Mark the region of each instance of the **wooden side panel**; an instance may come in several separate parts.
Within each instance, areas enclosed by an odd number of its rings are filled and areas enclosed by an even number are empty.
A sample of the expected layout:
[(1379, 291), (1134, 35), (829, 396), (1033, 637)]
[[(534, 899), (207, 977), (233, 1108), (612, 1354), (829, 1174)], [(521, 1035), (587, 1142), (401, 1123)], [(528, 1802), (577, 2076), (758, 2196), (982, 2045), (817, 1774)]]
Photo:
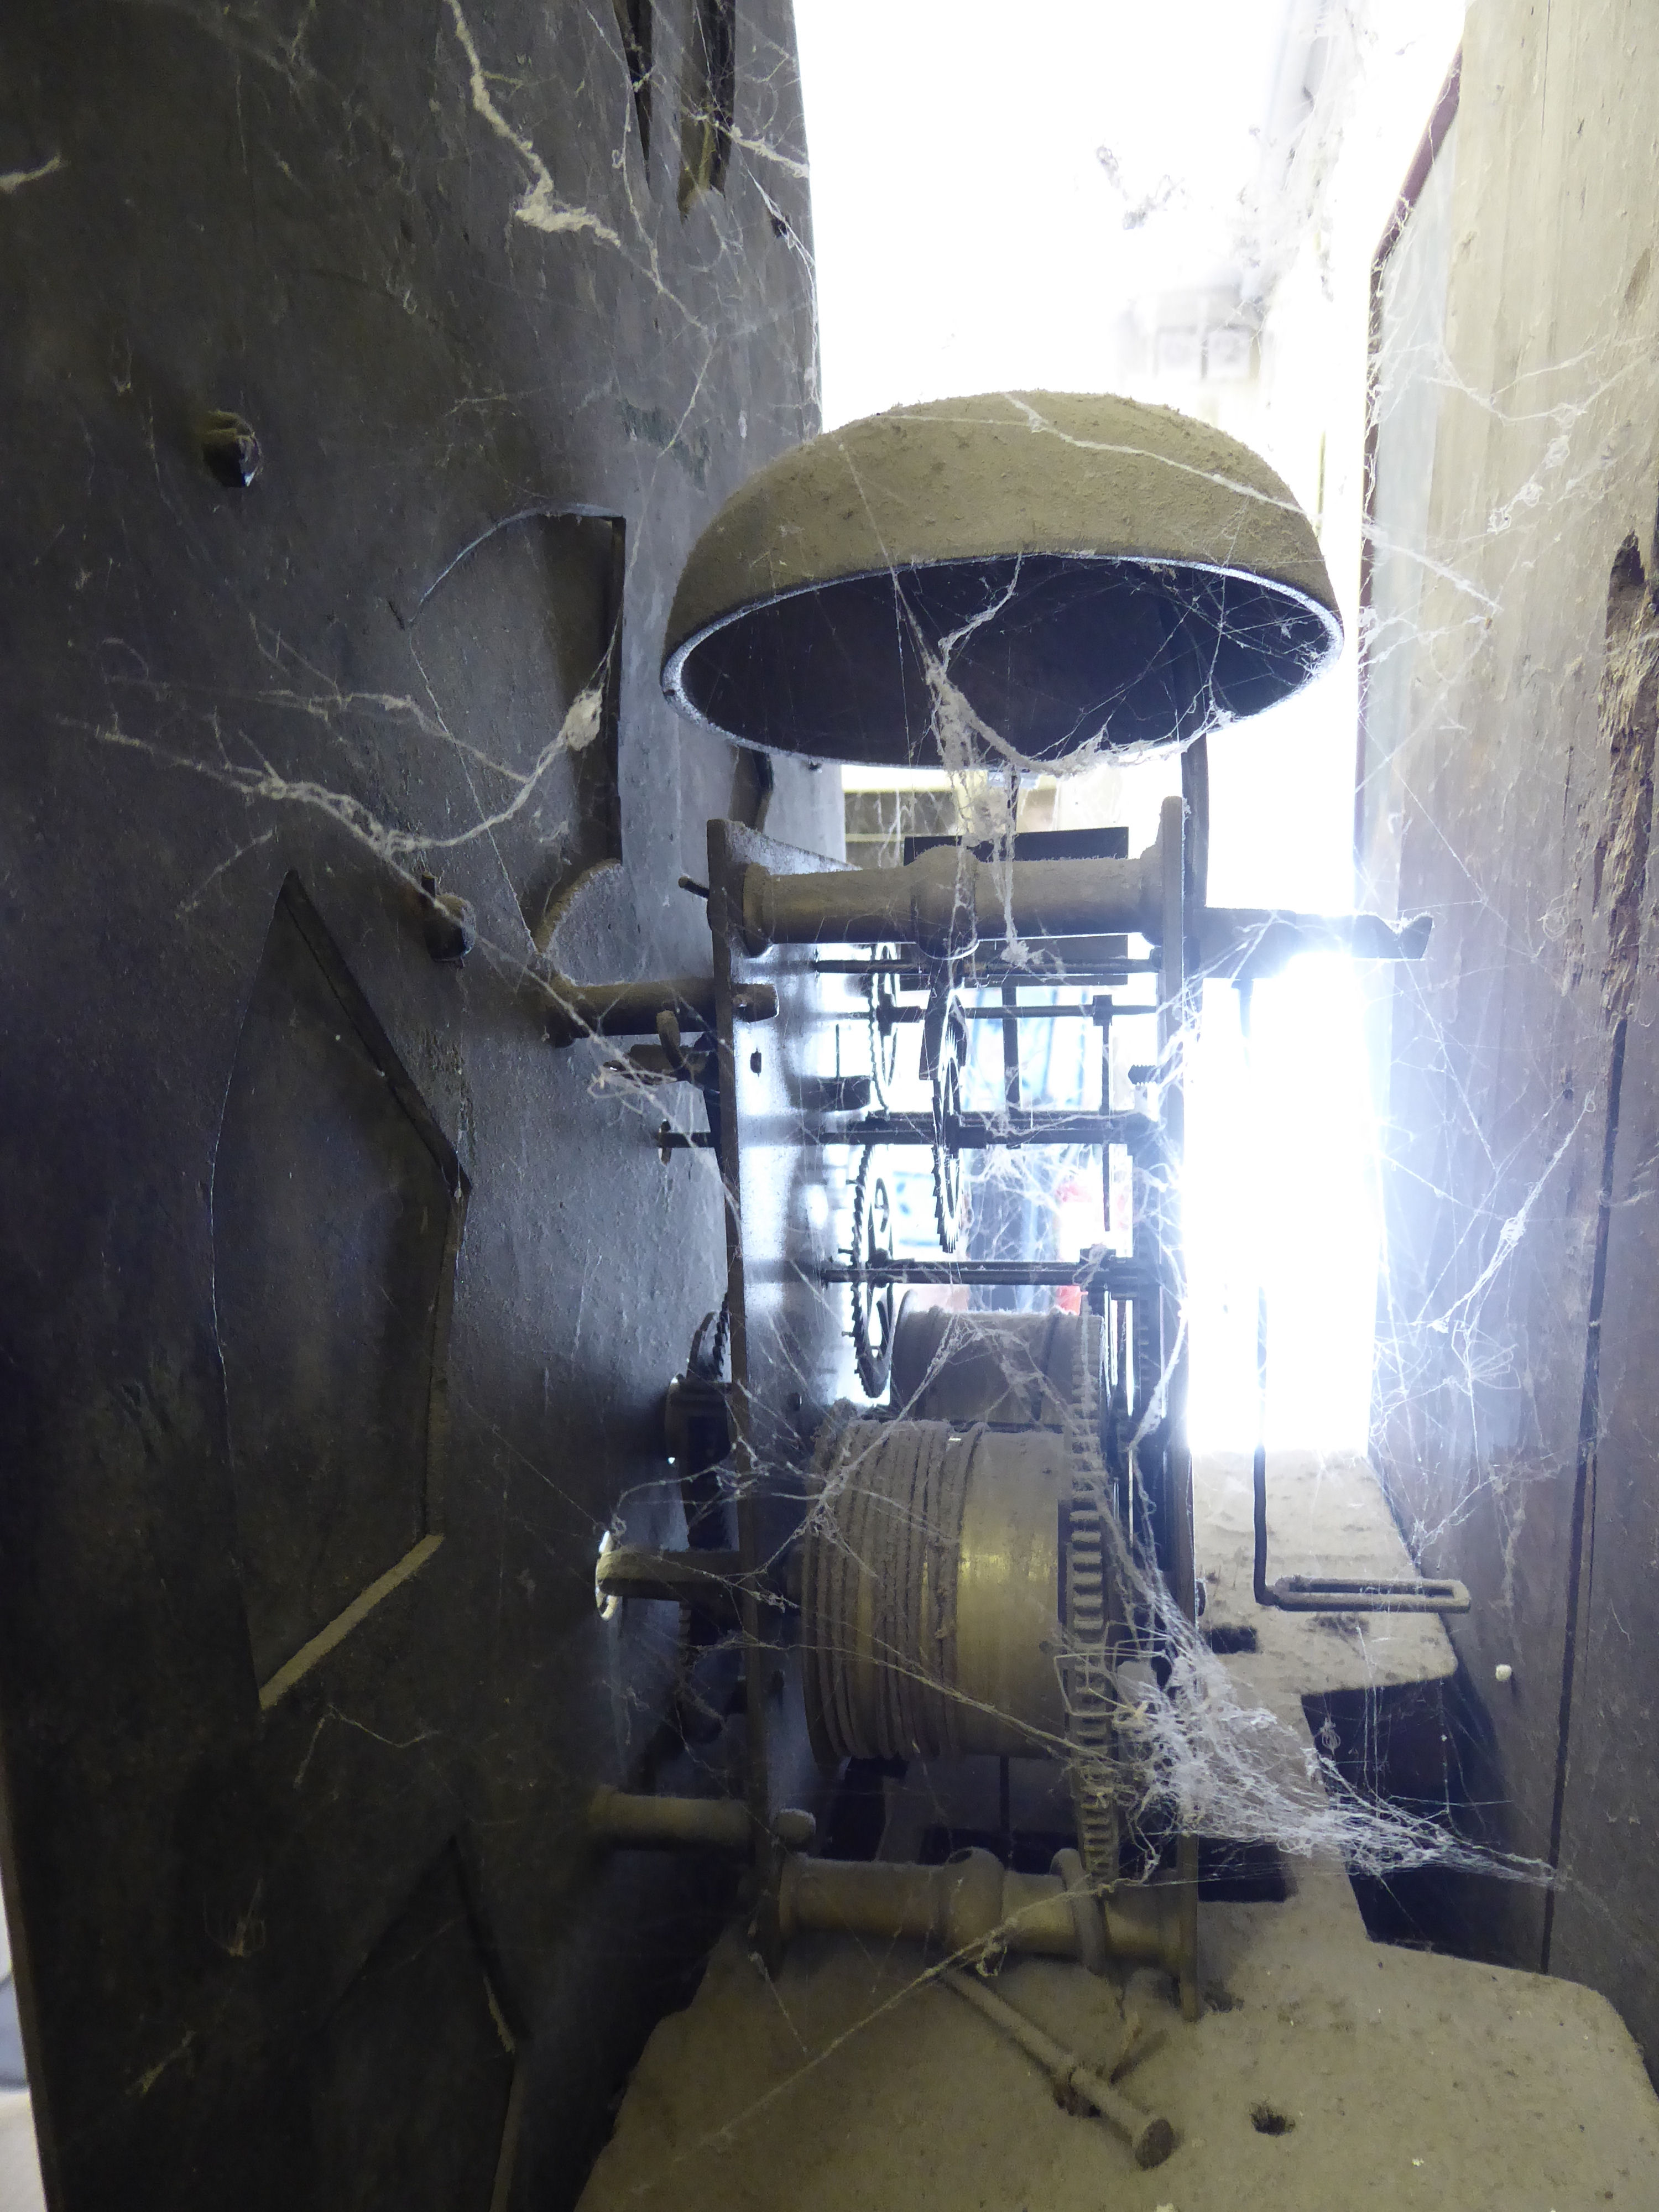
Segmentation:
[[(1445, 368), (1408, 738), (1399, 756), (1401, 911), (1431, 910), (1435, 939), (1424, 969), (1396, 977), (1392, 1119), (1387, 1135), (1387, 1248), (1376, 1419), (1379, 1455), (1425, 1565), (1465, 1579), (1475, 1607), (1452, 1631), (1470, 1689), (1491, 1723), (1480, 1792), (1492, 1802), (1492, 1839), (1547, 1860), (1558, 1830), (1565, 1674), (1576, 1601), (1572, 1565), (1595, 1419), (1586, 1397), (1618, 1019), (1615, 981), (1628, 945), (1630, 880), (1616, 866), (1627, 792), (1602, 697), (1610, 579), (1624, 541), (1648, 542), (1656, 483), (1651, 222), (1631, 227), (1628, 176), (1651, 165), (1656, 63), (1639, 9), (1606, 3), (1553, 13), (1512, 6), (1473, 11), (1464, 51)], [(1496, 1884), (1487, 1902), (1490, 1941), (1519, 1964), (1544, 1956), (1548, 1906), (1541, 1889)]]

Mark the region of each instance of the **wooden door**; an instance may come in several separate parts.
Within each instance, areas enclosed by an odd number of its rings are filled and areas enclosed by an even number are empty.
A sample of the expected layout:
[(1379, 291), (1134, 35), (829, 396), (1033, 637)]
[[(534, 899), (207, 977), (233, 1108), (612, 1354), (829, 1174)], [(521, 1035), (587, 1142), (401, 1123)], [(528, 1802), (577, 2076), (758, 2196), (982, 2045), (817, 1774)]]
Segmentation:
[[(738, 135), (752, 146), (681, 216), (671, 147), (647, 155), (611, 11), (265, 0), (152, 7), (27, 2), (0, 21), (0, 868), (5, 1205), (0, 1213), (0, 1839), (47, 2194), (58, 2212), (129, 2206), (477, 2208), (572, 2197), (622, 2075), (719, 1908), (675, 1868), (594, 1861), (581, 1818), (592, 1784), (674, 1774), (662, 1725), (674, 1638), (650, 1607), (611, 1628), (593, 1611), (594, 1549), (615, 1515), (647, 1541), (680, 1533), (659, 1448), (660, 1393), (725, 1276), (713, 1166), (660, 1163), (640, 1100), (599, 1087), (594, 1049), (552, 1054), (543, 1031), (548, 958), (592, 976), (707, 969), (702, 908), (673, 889), (732, 787), (728, 749), (674, 726), (655, 679), (660, 618), (686, 546), (748, 470), (814, 428), (802, 152), (787, 7), (750, 8), (737, 41)], [(472, 906), (477, 943), (463, 967), (432, 957), (421, 877)], [(830, 831), (817, 779), (782, 770), (774, 817), (805, 843)], [(664, 9), (653, 64), (674, 84), (679, 31)]]

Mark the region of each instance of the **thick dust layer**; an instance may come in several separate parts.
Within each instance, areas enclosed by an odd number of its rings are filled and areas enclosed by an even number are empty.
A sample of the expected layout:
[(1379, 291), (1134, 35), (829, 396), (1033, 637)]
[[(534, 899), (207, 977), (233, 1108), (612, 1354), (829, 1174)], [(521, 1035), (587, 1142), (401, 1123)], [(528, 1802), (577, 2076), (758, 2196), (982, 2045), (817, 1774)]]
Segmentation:
[(1197, 2212), (1324, 2212), (1342, 2207), (1645, 2208), (1659, 2201), (1659, 2111), (1635, 2045), (1605, 1999), (1578, 1985), (1369, 1942), (1342, 1875), (1313, 1873), (1286, 1903), (1205, 1908), (1206, 2015), (1185, 2026), (1160, 1978), (1143, 1970), (1121, 1989), (1059, 1962), (1026, 1961), (1004, 1968), (997, 1989), (1088, 2064), (1108, 2065), (1122, 2045), (1125, 2015), (1141, 2021), (1140, 2057), (1119, 2080), (1126, 2094), (1173, 2122), (1177, 2147), (1165, 2165), (1143, 2172), (1103, 2123), (1060, 2111), (1042, 2070), (927, 1973), (921, 1954), (906, 1946), (878, 1953), (848, 1939), (804, 1939), (769, 1986), (734, 1934), (721, 1943), (693, 2006), (658, 2027), (581, 2203), (586, 2212), (665, 2201), (687, 2212), (846, 2212), (856, 2208), (1030, 2207), (1030, 2212), (1097, 2212), (1102, 2206)]

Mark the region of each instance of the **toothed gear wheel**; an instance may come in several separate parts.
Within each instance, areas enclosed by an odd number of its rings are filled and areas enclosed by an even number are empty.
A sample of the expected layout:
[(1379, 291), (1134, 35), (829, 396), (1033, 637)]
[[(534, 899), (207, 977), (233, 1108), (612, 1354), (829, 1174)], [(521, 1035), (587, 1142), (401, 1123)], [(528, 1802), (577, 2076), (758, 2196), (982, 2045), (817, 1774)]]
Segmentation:
[[(874, 1401), (884, 1394), (890, 1379), (895, 1328), (896, 1291), (891, 1283), (879, 1288), (856, 1280), (850, 1285), (853, 1338), (860, 1379), (866, 1395)], [(892, 1257), (891, 1203), (885, 1182), (872, 1171), (877, 1146), (865, 1147), (854, 1185), (850, 1258), (855, 1265), (866, 1265)]]
[[(869, 1042), (872, 1091), (878, 1104), (884, 1109), (891, 1108), (896, 1084), (899, 1025), (890, 1017), (897, 1004), (897, 980), (891, 973), (876, 972), (868, 976), (870, 1002)], [(896, 958), (896, 948), (890, 944), (875, 947), (875, 959), (883, 963)]]
[(961, 1154), (953, 1139), (954, 1126), (961, 1109), (962, 1069), (966, 1055), (966, 1020), (953, 997), (949, 1000), (939, 1025), (932, 1055), (933, 1095), (933, 1133), (932, 1158), (936, 1229), (940, 1249), (948, 1255), (956, 1252), (965, 1221)]
[(1091, 1881), (1109, 1886), (1117, 1879), (1120, 1835), (1118, 1809), (1109, 1781), (1119, 1770), (1114, 1723), (1116, 1698), (1111, 1663), (1109, 1562), (1103, 1516), (1110, 1510), (1108, 1474), (1101, 1447), (1101, 1389), (1103, 1331), (1100, 1318), (1085, 1308), (1077, 1337), (1077, 1362), (1066, 1433), (1073, 1477), (1066, 1536), (1066, 1733), (1073, 1803), (1081, 1859)]

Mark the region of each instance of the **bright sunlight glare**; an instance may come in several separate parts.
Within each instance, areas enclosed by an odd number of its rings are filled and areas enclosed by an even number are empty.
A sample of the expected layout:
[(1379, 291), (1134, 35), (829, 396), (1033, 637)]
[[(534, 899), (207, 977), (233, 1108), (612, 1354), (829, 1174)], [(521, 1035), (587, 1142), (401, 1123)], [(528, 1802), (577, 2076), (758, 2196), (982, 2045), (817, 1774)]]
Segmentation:
[[(1448, 64), (1462, 21), (1459, 0), (1392, 0), (1358, 74), (1318, 120), (1316, 153), (1291, 168), (1331, 179), (1316, 206), (1297, 202), (1286, 161), (1297, 141), (1292, 0), (1176, 0), (1158, 10), (1122, 0), (1040, 0), (1019, 11), (971, 0), (796, 0), (812, 187), (825, 425), (906, 402), (1006, 388), (1120, 389), (1202, 414), (1257, 448), (1285, 477), (1314, 521), (1345, 615), (1348, 644), (1338, 667), (1279, 710), (1211, 735), (1212, 902), (1341, 912), (1352, 904), (1358, 607), (1370, 260)], [(1369, 1045), (1389, 986), (1340, 958), (1322, 955), (1256, 987), (1248, 1055), (1231, 987), (1207, 986), (1202, 1032), (1190, 1053), (1184, 1200), (1192, 1346), (1190, 1421), (1195, 1443), (1249, 1450), (1257, 1437), (1257, 1287), (1267, 1298), (1269, 1444), (1364, 1449), (1369, 1426), (1378, 1256), (1375, 1114)], [(1162, 381), (1149, 332), (1231, 285), (1237, 315), (1258, 317), (1251, 376), (1238, 385)], [(1107, 779), (1100, 819), (1148, 825), (1176, 771), (1168, 759)], [(1056, 1192), (1062, 1239), (1080, 1233), (1078, 1191)]]
[(1209, 984), (1188, 1089), (1188, 1151), (1183, 1195), (1192, 1350), (1191, 1433), (1198, 1446), (1247, 1449), (1256, 1440), (1258, 1293), (1265, 1293), (1267, 1362), (1267, 1443), (1364, 1448), (1370, 1401), (1378, 1236), (1374, 1133), (1362, 981), (1349, 960), (1329, 954), (1305, 957), (1252, 989), (1249, 1041), (1243, 1036), (1238, 993), (1231, 986)]

